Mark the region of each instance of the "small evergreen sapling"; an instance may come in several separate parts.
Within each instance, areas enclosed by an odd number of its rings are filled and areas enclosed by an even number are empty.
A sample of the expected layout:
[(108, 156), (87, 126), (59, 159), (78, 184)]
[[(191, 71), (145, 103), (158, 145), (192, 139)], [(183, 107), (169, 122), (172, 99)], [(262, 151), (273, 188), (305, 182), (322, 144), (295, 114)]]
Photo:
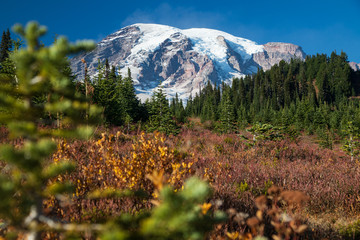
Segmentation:
[[(30, 22), (25, 29), (21, 25), (14, 26), (14, 31), (24, 37), (27, 42), (27, 47), (19, 50), (11, 56), (16, 68), (17, 83), (15, 87), (10, 78), (2, 77), (0, 88), (0, 105), (3, 110), (0, 115), (0, 122), (6, 125), (12, 138), (21, 138), (24, 142), (23, 146), (16, 147), (9, 145), (1, 145), (0, 150), (0, 159), (8, 164), (11, 173), (8, 175), (0, 174), (0, 194), (2, 198), (0, 206), (0, 218), (5, 220), (6, 224), (14, 227), (14, 234), (24, 233), (27, 239), (39, 239), (43, 230), (55, 225), (59, 227), (53, 220), (45, 216), (43, 212), (43, 200), (48, 197), (65, 193), (71, 189), (69, 184), (55, 183), (47, 186), (49, 180), (74, 168), (73, 164), (66, 162), (61, 162), (47, 166), (46, 159), (56, 150), (56, 143), (54, 139), (61, 137), (82, 138), (87, 137), (93, 132), (89, 125), (98, 121), (99, 109), (88, 104), (87, 100), (75, 92), (70, 80), (62, 71), (67, 61), (66, 56), (80, 51), (89, 50), (95, 46), (92, 42), (80, 42), (75, 45), (69, 44), (65, 38), (60, 38), (50, 47), (41, 47), (37, 39), (46, 33), (46, 29), (34, 22)], [(62, 129), (43, 128), (39, 126), (44, 124), (43, 117), (46, 113), (55, 114), (60, 113), (64, 115), (63, 122), (66, 128)], [(47, 101), (35, 102), (35, 97), (47, 94)], [(83, 115), (86, 109), (90, 109), (90, 115), (85, 124)]]
[(351, 161), (353, 161), (355, 157), (359, 154), (360, 148), (360, 144), (359, 140), (360, 140), (359, 128), (357, 126), (356, 127), (352, 121), (349, 121), (346, 129), (342, 131), (346, 134), (346, 138), (342, 148), (345, 152), (351, 156)]
[(270, 141), (282, 139), (284, 137), (282, 133), (283, 128), (273, 126), (270, 124), (266, 124), (256, 123), (250, 128), (246, 130), (251, 133), (253, 136), (253, 142), (255, 143), (259, 140), (270, 140)]

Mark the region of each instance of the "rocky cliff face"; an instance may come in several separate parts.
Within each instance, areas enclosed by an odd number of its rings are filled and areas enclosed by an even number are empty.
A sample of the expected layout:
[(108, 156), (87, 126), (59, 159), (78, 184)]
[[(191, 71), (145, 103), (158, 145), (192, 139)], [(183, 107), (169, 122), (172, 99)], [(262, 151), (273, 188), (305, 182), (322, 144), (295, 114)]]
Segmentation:
[(160, 81), (170, 95), (175, 95), (176, 92), (185, 93), (194, 89), (198, 89), (203, 86), (203, 80), (207, 78), (213, 82), (217, 81), (218, 76), (213, 63), (208, 56), (192, 50), (192, 43), (187, 37), (180, 33), (174, 33), (159, 46), (154, 52), (149, 54), (146, 61), (139, 65), (140, 71), (138, 77), (138, 83), (136, 86), (139, 92), (156, 87)]
[(255, 62), (259, 64), (264, 70), (268, 70), (274, 65), (278, 63), (282, 60), (289, 62), (292, 58), (305, 59), (306, 54), (302, 51), (301, 47), (298, 46), (293, 44), (287, 43), (269, 42), (271, 43), (264, 44), (264, 50), (263, 52), (255, 53), (253, 57)]
[(127, 75), (127, 68), (130, 68), (138, 96), (143, 100), (151, 96), (153, 90), (161, 83), (170, 98), (178, 93), (181, 99), (186, 100), (190, 94), (195, 94), (210, 81), (215, 84), (219, 84), (223, 81), (230, 83), (233, 77), (239, 77), (256, 72), (258, 68), (268, 69), (281, 60), (290, 61), (291, 58), (305, 59), (305, 54), (299, 46), (286, 43), (268, 43), (264, 45), (259, 45), (249, 40), (233, 36), (227, 33), (210, 29), (191, 29), (183, 30), (163, 25), (149, 24), (136, 24), (124, 28), (108, 36), (97, 44), (97, 48), (91, 52), (74, 57), (71, 61), (71, 67), (79, 79), (83, 78), (83, 71), (84, 65), (81, 60), (83, 59), (87, 62), (90, 76), (95, 76), (98, 59), (104, 62), (107, 57), (110, 65), (116, 66), (122, 75)]

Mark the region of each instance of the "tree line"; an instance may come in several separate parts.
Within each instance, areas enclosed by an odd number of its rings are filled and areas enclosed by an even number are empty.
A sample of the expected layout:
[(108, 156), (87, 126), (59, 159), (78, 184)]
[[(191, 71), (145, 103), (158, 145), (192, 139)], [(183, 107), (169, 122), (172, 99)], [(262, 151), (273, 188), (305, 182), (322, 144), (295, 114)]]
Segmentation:
[(266, 72), (259, 68), (258, 73), (240, 78), (234, 78), (231, 85), (214, 86), (210, 83), (195, 96), (189, 98), (186, 108), (186, 115), (200, 117), (202, 121), (210, 120), (216, 122), (219, 129), (223, 131), (234, 131), (239, 128), (243, 128), (258, 122), (284, 126), (293, 126), (300, 130), (304, 129), (312, 132), (318, 129), (344, 129), (348, 121), (359, 122), (360, 118), (359, 102), (356, 97), (359, 93), (360, 73), (352, 70), (347, 62), (347, 55), (343, 52), (339, 55), (333, 52), (330, 57), (324, 54), (309, 56), (303, 61), (294, 58), (288, 63), (281, 61)]

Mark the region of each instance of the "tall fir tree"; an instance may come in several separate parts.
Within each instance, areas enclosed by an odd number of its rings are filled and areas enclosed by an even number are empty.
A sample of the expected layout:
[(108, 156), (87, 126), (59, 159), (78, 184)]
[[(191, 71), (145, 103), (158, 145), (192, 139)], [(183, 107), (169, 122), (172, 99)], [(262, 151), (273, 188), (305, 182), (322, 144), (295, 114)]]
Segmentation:
[(234, 107), (231, 99), (230, 92), (228, 88), (224, 88), (223, 91), (222, 99), (220, 103), (220, 110), (219, 108), (220, 114), (220, 129), (221, 131), (226, 133), (233, 132), (235, 129), (235, 118)]
[(153, 95), (149, 104), (150, 109), (149, 112), (150, 113), (148, 130), (150, 131), (154, 131), (156, 130), (164, 133), (168, 135), (173, 134), (177, 134), (178, 132), (178, 128), (174, 120), (170, 110), (168, 101), (164, 92), (162, 86), (159, 86), (157, 90), (153, 93)]
[(0, 64), (6, 60), (9, 56), (9, 54), (11, 50), (12, 46), (12, 42), (10, 32), (8, 28), (7, 31), (3, 31), (2, 37), (0, 45)]
[(124, 108), (125, 114), (130, 116), (130, 117), (136, 121), (137, 121), (141, 119), (140, 112), (140, 102), (136, 95), (136, 92), (134, 86), (133, 80), (131, 76), (131, 72), (129, 67), (128, 69), (128, 73), (126, 77), (122, 79), (120, 87), (121, 99), (121, 104), (122, 102)]
[(185, 121), (186, 114), (185, 111), (182, 100), (180, 99), (179, 101), (179, 97), (177, 93), (176, 92), (175, 98), (173, 98), (170, 105), (170, 109), (173, 116), (175, 116), (176, 121), (180, 123), (184, 123)]
[(109, 66), (104, 65), (99, 62), (98, 69), (98, 73), (96, 81), (94, 87), (94, 101), (103, 107), (103, 112), (106, 122), (113, 125), (119, 125), (123, 123), (124, 113), (122, 106), (120, 103), (120, 96), (117, 90), (117, 85), (116, 74), (115, 77), (110, 73)]
[(329, 76), (327, 70), (327, 66), (326, 62), (325, 62), (321, 64), (316, 76), (316, 85), (318, 89), (318, 99), (320, 103), (329, 102), (331, 102), (331, 88), (329, 80)]

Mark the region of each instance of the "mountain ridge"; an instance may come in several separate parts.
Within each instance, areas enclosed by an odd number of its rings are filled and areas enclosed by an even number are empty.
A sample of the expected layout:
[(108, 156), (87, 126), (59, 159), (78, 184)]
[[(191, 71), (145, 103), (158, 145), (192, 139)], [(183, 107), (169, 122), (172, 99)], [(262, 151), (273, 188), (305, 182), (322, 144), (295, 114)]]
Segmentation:
[(172, 98), (177, 92), (180, 98), (186, 100), (190, 94), (194, 95), (210, 81), (214, 84), (219, 84), (223, 81), (230, 84), (232, 77), (239, 77), (257, 72), (259, 68), (267, 69), (282, 60), (289, 61), (292, 57), (304, 60), (306, 55), (299, 46), (289, 43), (269, 43), (262, 45), (250, 40), (232, 35), (222, 31), (202, 28), (181, 29), (169, 26), (156, 24), (133, 24), (105, 37), (92, 52), (82, 54), (71, 59), (71, 66), (74, 73), (81, 77), (83, 73), (84, 66), (81, 60), (83, 59), (88, 63), (90, 76), (94, 76), (99, 59), (104, 62), (107, 57), (110, 65), (116, 66), (122, 75), (127, 75), (127, 68), (130, 68), (138, 96), (143, 100), (151, 96), (153, 90), (161, 83), (166, 93)]

